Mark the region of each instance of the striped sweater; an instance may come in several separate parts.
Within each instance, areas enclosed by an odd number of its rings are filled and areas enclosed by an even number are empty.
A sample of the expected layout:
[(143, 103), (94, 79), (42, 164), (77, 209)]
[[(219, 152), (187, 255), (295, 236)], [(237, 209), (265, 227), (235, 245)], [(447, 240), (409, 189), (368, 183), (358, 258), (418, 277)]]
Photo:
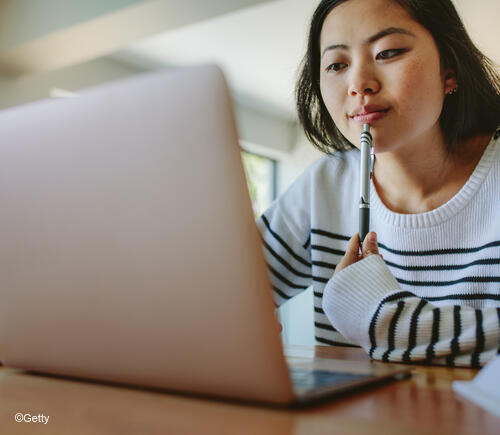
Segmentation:
[(376, 232), (383, 260), (378, 256), (370, 256), (348, 267), (332, 278), (334, 270), (344, 254), (349, 238), (358, 231), (359, 165), (359, 150), (352, 150), (320, 158), (307, 169), (282, 196), (278, 198), (258, 220), (273, 288), (273, 297), (277, 307), (312, 285), (314, 298), (314, 321), (316, 341), (321, 344), (350, 346), (361, 345), (373, 358), (388, 361), (429, 363), (453, 366), (481, 366), (499, 351), (500, 341), (500, 129), (492, 138), (470, 178), (456, 195), (443, 205), (429, 212), (418, 214), (399, 214), (385, 208), (372, 183), (370, 229)]

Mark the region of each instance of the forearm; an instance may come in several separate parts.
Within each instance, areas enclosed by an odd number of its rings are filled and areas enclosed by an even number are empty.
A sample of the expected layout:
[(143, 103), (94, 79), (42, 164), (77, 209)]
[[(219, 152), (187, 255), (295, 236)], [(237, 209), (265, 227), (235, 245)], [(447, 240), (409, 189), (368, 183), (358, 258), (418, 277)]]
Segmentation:
[(500, 308), (491, 308), (479, 310), (466, 306), (450, 306), (438, 307), (411, 293), (400, 289), (398, 284), (381, 258), (377, 255), (371, 255), (336, 274), (326, 286), (323, 302), (323, 308), (333, 325), (347, 338), (363, 347), (373, 358), (385, 361), (424, 362), (439, 364), (470, 366), (482, 365), (498, 352), (500, 340)]

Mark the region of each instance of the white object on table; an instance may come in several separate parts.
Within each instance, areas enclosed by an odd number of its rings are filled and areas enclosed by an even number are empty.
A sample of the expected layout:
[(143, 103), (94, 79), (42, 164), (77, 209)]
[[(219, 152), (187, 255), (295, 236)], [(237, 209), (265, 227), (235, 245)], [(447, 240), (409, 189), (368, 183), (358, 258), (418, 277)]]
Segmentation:
[(472, 381), (457, 381), (453, 382), (453, 390), (485, 409), (499, 417), (500, 417), (500, 355), (498, 355), (484, 366), (475, 377)]

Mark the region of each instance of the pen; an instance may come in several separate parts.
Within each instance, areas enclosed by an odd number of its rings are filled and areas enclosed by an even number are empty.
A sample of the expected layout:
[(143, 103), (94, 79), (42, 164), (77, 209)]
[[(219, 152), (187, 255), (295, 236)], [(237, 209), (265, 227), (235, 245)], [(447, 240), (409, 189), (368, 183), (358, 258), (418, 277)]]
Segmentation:
[(360, 192), (359, 215), (359, 243), (362, 244), (369, 230), (370, 201), (370, 182), (373, 166), (373, 160), (371, 156), (373, 150), (372, 143), (372, 137), (370, 133), (370, 124), (363, 124), (363, 130), (361, 134), (361, 148), (360, 171)]

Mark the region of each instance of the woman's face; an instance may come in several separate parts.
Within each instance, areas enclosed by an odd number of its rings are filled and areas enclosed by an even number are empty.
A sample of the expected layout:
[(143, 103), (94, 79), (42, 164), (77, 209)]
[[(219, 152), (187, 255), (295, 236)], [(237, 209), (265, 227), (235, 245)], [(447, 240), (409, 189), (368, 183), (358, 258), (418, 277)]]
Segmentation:
[(439, 121), (445, 95), (456, 86), (455, 78), (446, 76), (441, 70), (439, 52), (431, 34), (411, 17), (406, 10), (395, 2), (388, 0), (349, 0), (333, 9), (325, 19), (320, 37), (320, 86), (323, 99), (332, 119), (343, 134), (354, 145), (358, 146), (363, 123), (370, 123), (376, 152), (394, 151), (408, 145), (441, 140)]

